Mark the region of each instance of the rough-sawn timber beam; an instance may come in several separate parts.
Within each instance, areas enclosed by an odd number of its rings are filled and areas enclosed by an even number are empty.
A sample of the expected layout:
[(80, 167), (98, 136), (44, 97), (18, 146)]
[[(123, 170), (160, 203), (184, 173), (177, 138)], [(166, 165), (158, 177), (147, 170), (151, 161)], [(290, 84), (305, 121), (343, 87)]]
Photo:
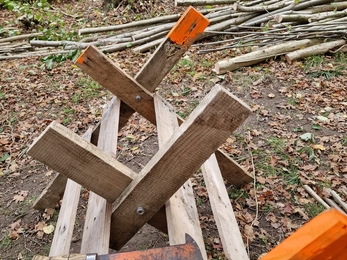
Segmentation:
[[(217, 84), (192, 113), (186, 122), (182, 124), (172, 137), (154, 156), (150, 161), (142, 170), (137, 178), (132, 181), (113, 205), (113, 211), (111, 225), (111, 239), (110, 247), (114, 249), (119, 249), (129, 240), (133, 237), (136, 233), (165, 203), (210, 156), (227, 138), (251, 113), (250, 107)], [(136, 214), (139, 207), (144, 210), (144, 214)]]
[[(154, 107), (153, 94), (149, 92), (136, 81), (130, 77), (124, 72), (111, 60), (94, 46), (89, 46), (81, 55), (75, 64), (83, 70), (103, 86), (109, 90), (115, 95), (121, 99), (124, 95), (126, 98), (126, 103), (152, 123), (156, 125)], [(251, 181), (253, 177), (234, 161), (222, 152), (218, 150), (216, 155), (221, 167), (223, 177), (236, 186), (241, 186)], [(104, 74), (101, 73), (100, 67), (106, 68)], [(140, 100), (136, 100), (136, 96), (141, 97)], [(123, 76), (123, 80), (119, 78)], [(123, 85), (124, 82), (127, 85)]]
[(137, 175), (136, 173), (115, 159), (110, 155), (104, 152), (63, 126), (53, 121), (45, 130), (34, 142), (28, 150), (28, 154), (46, 165), (96, 193), (112, 203), (131, 182)]

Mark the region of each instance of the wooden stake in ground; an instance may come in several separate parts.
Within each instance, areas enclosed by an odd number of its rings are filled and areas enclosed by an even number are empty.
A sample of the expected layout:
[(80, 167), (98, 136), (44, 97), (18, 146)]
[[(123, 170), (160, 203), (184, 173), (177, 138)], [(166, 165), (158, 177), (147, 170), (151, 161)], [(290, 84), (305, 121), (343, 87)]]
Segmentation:
[[(57, 256), (62, 255), (69, 254), (70, 250), (71, 243), (77, 210), (79, 200), (80, 196), (81, 185), (75, 182), (68, 178), (67, 182), (62, 204), (59, 214), (58, 220), (56, 226), (56, 228), (50, 250), (49, 256)], [(90, 140), (92, 132), (92, 128), (89, 128), (83, 137), (86, 141)]]
[[(196, 242), (200, 249), (202, 255), (205, 260), (207, 260), (207, 256), (203, 237), (200, 225), (199, 217), (197, 209), (192, 185), (189, 179), (165, 204), (170, 245), (185, 244), (186, 234), (189, 234)], [(157, 126), (159, 147), (163, 147), (179, 127), (175, 110), (164, 101), (159, 95), (154, 95), (154, 101), (157, 119)]]
[[(91, 191), (89, 195), (88, 206), (85, 221), (80, 253), (88, 253), (92, 252), (100, 254), (107, 254), (109, 251), (110, 227), (111, 223), (112, 205), (103, 198)], [(117, 151), (118, 130), (120, 109), (120, 101), (117, 97), (113, 97), (108, 106), (103, 113), (103, 120), (100, 127), (100, 131), (98, 143), (98, 148), (111, 155), (115, 156)], [(98, 236), (94, 235), (98, 233)]]
[(222, 243), (224, 253), (228, 260), (249, 260), (243, 241), (233, 209), (219, 168), (216, 156), (213, 154), (201, 167), (206, 185), (213, 214), (218, 230), (219, 235)]

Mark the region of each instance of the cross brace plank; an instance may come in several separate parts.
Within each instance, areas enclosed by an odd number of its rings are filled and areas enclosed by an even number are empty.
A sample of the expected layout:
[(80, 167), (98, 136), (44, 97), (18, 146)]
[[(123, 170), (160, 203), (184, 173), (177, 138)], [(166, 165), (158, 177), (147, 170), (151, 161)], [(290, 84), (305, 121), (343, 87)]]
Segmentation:
[(138, 175), (130, 169), (119, 162), (108, 154), (102, 151), (76, 134), (56, 122), (52, 122), (32, 145), (28, 151), (29, 155), (37, 159), (48, 166), (78, 183), (88, 188), (112, 203), (121, 193), (128, 184)]
[[(113, 205), (113, 211), (111, 225), (111, 240), (110, 247), (114, 249), (120, 249), (165, 203), (210, 156), (242, 122), (251, 114), (251, 110), (247, 105), (217, 84), (192, 113), (186, 122), (182, 124), (172, 137), (157, 153), (119, 197)], [(146, 213), (141, 215), (137, 214), (137, 207), (142, 207)]]
[[(116, 64), (94, 46), (89, 46), (77, 60), (76, 65), (82, 69), (94, 79), (118, 97), (125, 96), (127, 105), (138, 112), (148, 120), (154, 124), (156, 124), (154, 107), (153, 102), (153, 94), (147, 91), (146, 89), (120, 69)], [(240, 186), (251, 181), (253, 177), (234, 161), (226, 155), (218, 151), (217, 157), (222, 163), (221, 169), (223, 170), (223, 177), (232, 182), (235, 186)], [(101, 73), (99, 69), (101, 67), (105, 68), (105, 72)], [(141, 100), (136, 100), (136, 96), (140, 96)], [(127, 91), (123, 91), (125, 86), (126, 86)], [(128, 85), (122, 85), (123, 83)], [(124, 92), (128, 92), (125, 95)]]

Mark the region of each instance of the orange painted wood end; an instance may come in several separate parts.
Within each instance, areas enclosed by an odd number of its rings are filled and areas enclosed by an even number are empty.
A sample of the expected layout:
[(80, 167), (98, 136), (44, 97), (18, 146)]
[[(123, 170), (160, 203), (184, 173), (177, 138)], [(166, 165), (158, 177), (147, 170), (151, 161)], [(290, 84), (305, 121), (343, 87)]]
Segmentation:
[(259, 260), (321, 260), (326, 259), (339, 260), (343, 260), (347, 259), (347, 215), (344, 214), (334, 209), (329, 209), (311, 220), (263, 257)]
[(196, 39), (206, 28), (209, 24), (209, 20), (202, 15), (202, 14), (192, 7), (190, 6), (181, 17), (174, 26), (168, 34), (169, 39), (173, 42), (184, 47), (188, 48)]
[(75, 63), (83, 64), (84, 60), (84, 55), (87, 50), (90, 46), (88, 46), (79, 56), (76, 60)]

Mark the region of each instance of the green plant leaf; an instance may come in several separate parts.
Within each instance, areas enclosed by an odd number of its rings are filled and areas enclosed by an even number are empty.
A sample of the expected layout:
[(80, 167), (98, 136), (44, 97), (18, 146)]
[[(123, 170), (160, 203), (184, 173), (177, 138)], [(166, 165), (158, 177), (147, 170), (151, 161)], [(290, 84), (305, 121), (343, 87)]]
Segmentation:
[(301, 139), (305, 141), (309, 141), (313, 143), (315, 142), (314, 139), (314, 135), (311, 133), (306, 133), (302, 135), (301, 134), (300, 139)]
[(318, 124), (313, 124), (312, 127), (312, 129), (316, 130), (320, 130), (323, 128)]
[(0, 158), (0, 162), (3, 162), (11, 156), (7, 153), (6, 153)]

